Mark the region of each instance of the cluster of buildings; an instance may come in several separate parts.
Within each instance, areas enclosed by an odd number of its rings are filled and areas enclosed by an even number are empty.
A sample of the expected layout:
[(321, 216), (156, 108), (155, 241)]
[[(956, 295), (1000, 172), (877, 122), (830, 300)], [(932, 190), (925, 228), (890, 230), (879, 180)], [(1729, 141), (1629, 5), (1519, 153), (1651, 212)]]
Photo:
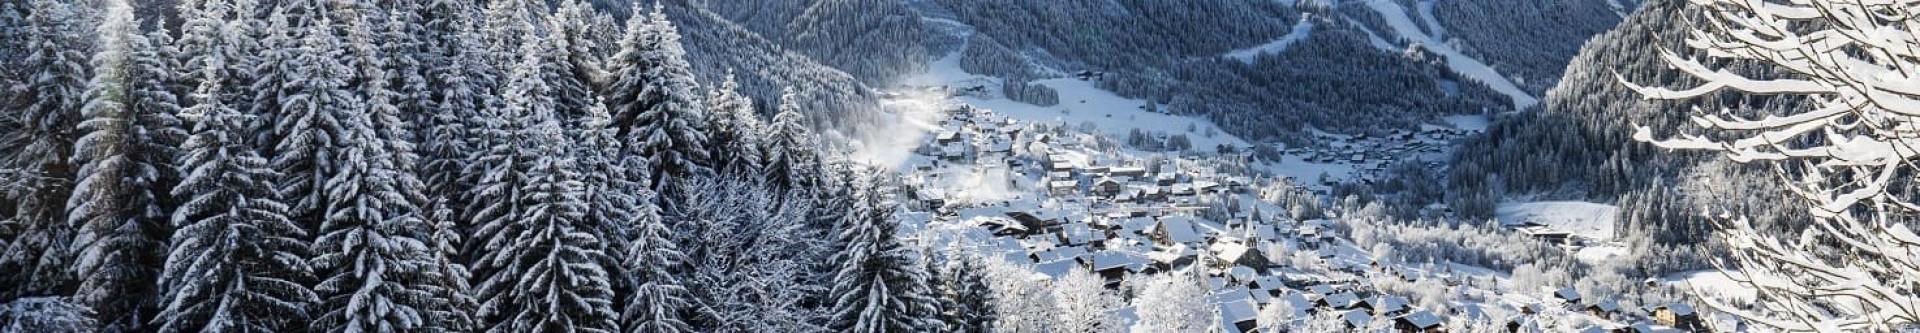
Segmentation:
[[(1391, 130), (1382, 135), (1320, 133), (1316, 135), (1324, 145), (1320, 147), (1293, 147), (1282, 150), (1287, 155), (1297, 156), (1306, 162), (1322, 164), (1345, 164), (1355, 167), (1354, 181), (1368, 182), (1384, 177), (1389, 166), (1405, 158), (1432, 157), (1425, 166), (1437, 169), (1440, 165), (1439, 158), (1444, 157), (1451, 141), (1474, 134), (1474, 131), (1438, 126), (1425, 126), (1419, 130)], [(1332, 185), (1333, 179), (1323, 179), (1321, 185)]]
[[(1407, 282), (1422, 278), (1443, 279), (1450, 288), (1464, 281), (1447, 274), (1419, 277), (1376, 263), (1371, 254), (1339, 236), (1335, 223), (1325, 220), (1295, 221), (1284, 208), (1260, 201), (1254, 193), (1264, 180), (1212, 170), (1202, 161), (1176, 155), (1141, 158), (1088, 152), (1103, 138), (1030, 124), (958, 103), (945, 109), (946, 117), (924, 141), (907, 164), (917, 170), (908, 180), (910, 207), (922, 207), (925, 220), (976, 227), (990, 235), (989, 253), (997, 253), (1012, 261), (1030, 264), (1036, 272), (1056, 279), (1075, 269), (1093, 272), (1120, 294), (1131, 297), (1129, 280), (1153, 274), (1202, 274), (1218, 305), (1221, 326), (1231, 332), (1256, 332), (1260, 310), (1280, 305), (1295, 310), (1294, 321), (1322, 314), (1335, 314), (1351, 329), (1388, 326), (1399, 332), (1442, 332), (1449, 316), (1471, 315), (1456, 309), (1421, 309), (1404, 297), (1375, 291), (1361, 276), (1391, 276)], [(1551, 305), (1605, 319), (1652, 318), (1647, 324), (1595, 327), (1603, 331), (1647, 333), (1700, 328), (1698, 315), (1683, 303), (1629, 311), (1612, 302), (1586, 302), (1570, 289), (1555, 291), (1543, 301), (1510, 301), (1501, 306), (1517, 309), (1520, 314), (1504, 320), (1505, 332), (1533, 332), (1539, 329), (1529, 318)], [(1467, 132), (1433, 127), (1421, 132), (1399, 132), (1387, 137), (1347, 137), (1334, 146), (1342, 151), (1308, 150), (1288, 151), (1321, 159), (1340, 154), (1355, 162), (1384, 164), (1413, 152), (1441, 152), (1441, 144)], [(937, 187), (959, 173), (977, 173), (988, 169), (998, 177), (981, 177), (1022, 195), (960, 202), (961, 191), (943, 191)], [(1571, 234), (1533, 225), (1537, 239), (1571, 242)], [(1222, 203), (1231, 201), (1239, 208), (1221, 211)]]
[[(924, 188), (909, 192), (912, 199), (941, 219), (977, 226), (993, 234), (999, 252), (1011, 260), (1032, 264), (1036, 271), (1056, 278), (1078, 268), (1105, 278), (1107, 285), (1127, 296), (1128, 278), (1179, 272), (1203, 273), (1220, 307), (1222, 326), (1236, 332), (1253, 332), (1259, 309), (1287, 301), (1305, 319), (1308, 313), (1339, 311), (1362, 326), (1375, 318), (1390, 320), (1407, 332), (1437, 331), (1443, 320), (1433, 312), (1413, 308), (1404, 297), (1382, 295), (1360, 288), (1358, 281), (1340, 281), (1296, 269), (1280, 254), (1304, 251), (1329, 266), (1357, 273), (1368, 268), (1367, 254), (1335, 236), (1328, 220), (1292, 221), (1283, 208), (1260, 202), (1253, 194), (1256, 178), (1215, 172), (1199, 161), (1173, 157), (1142, 159), (1091, 154), (1084, 151), (1096, 138), (1040, 129), (987, 111), (958, 104), (946, 110), (948, 116), (917, 150), (912, 167), (924, 171), (921, 175), (939, 175), (938, 168), (990, 168), (1007, 174), (1005, 186), (1024, 187), (1041, 196), (951, 206), (952, 196)], [(1246, 208), (1224, 213), (1204, 213), (1223, 201), (1240, 201)], [(933, 179), (909, 179), (909, 184), (938, 183)]]

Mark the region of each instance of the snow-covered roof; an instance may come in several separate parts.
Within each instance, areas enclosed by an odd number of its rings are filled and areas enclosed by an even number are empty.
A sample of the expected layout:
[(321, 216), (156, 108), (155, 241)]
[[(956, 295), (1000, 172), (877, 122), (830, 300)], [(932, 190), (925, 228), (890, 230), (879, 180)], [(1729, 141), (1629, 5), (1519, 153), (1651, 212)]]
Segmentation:
[(1366, 327), (1372, 320), (1372, 316), (1361, 310), (1352, 310), (1354, 311), (1349, 311), (1343, 314), (1343, 320), (1350, 325), (1354, 327)]
[(1191, 218), (1181, 217), (1176, 216), (1174, 217), (1167, 217), (1160, 220), (1156, 227), (1158, 231), (1164, 233), (1169, 240), (1175, 243), (1196, 243), (1203, 242), (1205, 239), (1195, 232)]
[[(1231, 324), (1255, 320), (1258, 315), (1258, 309), (1253, 303), (1248, 300), (1243, 299), (1220, 303), (1221, 309), (1220, 311), (1222, 322), (1226, 324)], [(1232, 325), (1224, 325), (1229, 327)]]
[(1409, 302), (1407, 298), (1399, 296), (1382, 296), (1371, 300), (1368, 302), (1375, 311), (1384, 313), (1393, 312), (1410, 309)]
[(1090, 258), (1092, 262), (1090, 265), (1095, 271), (1103, 271), (1117, 268), (1135, 272), (1142, 270), (1148, 265), (1148, 261), (1145, 257), (1138, 254), (1109, 250), (1102, 250), (1090, 254), (1085, 258)]
[(1058, 278), (1066, 276), (1072, 270), (1077, 269), (1078, 263), (1073, 260), (1060, 260), (1058, 261), (1043, 262), (1034, 266), (1035, 271), (1053, 278)]
[(1350, 307), (1358, 303), (1361, 300), (1355, 294), (1348, 292), (1341, 292), (1343, 293), (1338, 293), (1327, 295), (1321, 300), (1329, 306), (1335, 308), (1345, 308)]
[(1398, 319), (1419, 328), (1423, 329), (1440, 326), (1442, 320), (1436, 315), (1428, 311), (1423, 310), (1410, 313), (1402, 316)]
[(1238, 242), (1216, 242), (1209, 247), (1215, 256), (1224, 261), (1229, 262), (1237, 262), (1249, 252), (1250, 248)]
[(1568, 301), (1578, 301), (1581, 299), (1581, 295), (1573, 288), (1570, 287), (1564, 288), (1555, 291), (1553, 296), (1560, 299)]

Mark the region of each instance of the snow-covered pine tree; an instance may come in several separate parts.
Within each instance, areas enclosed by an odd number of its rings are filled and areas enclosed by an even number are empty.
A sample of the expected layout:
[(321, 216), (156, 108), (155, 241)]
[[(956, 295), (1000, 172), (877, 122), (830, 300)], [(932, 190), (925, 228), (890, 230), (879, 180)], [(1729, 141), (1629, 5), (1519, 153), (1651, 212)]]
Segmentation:
[[(464, 329), (464, 315), (456, 312), (448, 299), (456, 288), (444, 274), (445, 260), (432, 247), (430, 227), (417, 205), (419, 194), (410, 169), (400, 164), (409, 159), (396, 156), (410, 154), (393, 109), (391, 103), (365, 103), (361, 109), (339, 110), (340, 137), (334, 137), (343, 146), (335, 152), (338, 165), (324, 182), (324, 216), (313, 249), (315, 256), (310, 262), (321, 279), (314, 289), (321, 298), (312, 330), (324, 332), (405, 331), (444, 331)], [(383, 70), (374, 64), (362, 64), (362, 84), (370, 101), (385, 101), (394, 94), (384, 88)], [(305, 40), (311, 49), (329, 46), (330, 37), (311, 33)], [(369, 52), (364, 48), (348, 48), (357, 52)], [(351, 26), (365, 27), (364, 20)]]
[[(217, 60), (222, 63), (221, 86), (226, 88), (221, 99), (230, 106), (237, 108), (244, 114), (254, 114), (257, 110), (251, 107), (255, 96), (244, 92), (257, 78), (259, 56), (264, 54), (265, 48), (260, 43), (266, 36), (265, 31), (269, 28), (264, 15), (255, 15), (259, 8), (257, 0), (197, 0), (181, 2), (180, 15), (183, 20), (180, 37), (175, 42), (182, 68), (192, 72), (206, 67), (206, 63)], [(262, 125), (258, 119), (248, 120), (257, 126)], [(182, 88), (184, 93), (195, 88), (190, 86)], [(182, 104), (191, 104), (192, 100), (188, 99)]]
[(765, 129), (762, 152), (766, 158), (763, 164), (767, 177), (776, 184), (790, 188), (802, 188), (811, 183), (821, 171), (820, 160), (816, 154), (818, 144), (805, 115), (800, 108), (800, 102), (792, 89), (788, 87), (783, 94), (776, 114), (771, 125)]
[(346, 111), (364, 109), (358, 96), (347, 87), (354, 74), (354, 70), (341, 61), (347, 57), (339, 37), (331, 33), (331, 18), (321, 16), (317, 23), (302, 29), (299, 43), (291, 53), (293, 62), (281, 93), (280, 110), (274, 114), (271, 138), (276, 140), (271, 161), (273, 168), (284, 174), (277, 191), (291, 207), (289, 216), (307, 230), (316, 230), (325, 217), (327, 204), (325, 182), (339, 172), (342, 138), (346, 137), (343, 121)]
[(990, 288), (983, 273), (984, 267), (974, 262), (979, 259), (968, 258), (964, 259), (950, 259), (939, 271), (939, 288), (942, 313), (941, 316), (948, 329), (944, 332), (961, 333), (987, 333), (995, 331), (993, 324), (996, 320), (993, 306), (996, 296)]
[(81, 282), (75, 298), (96, 311), (107, 332), (145, 332), (157, 308), (158, 292), (155, 287), (164, 263), (171, 229), (167, 221), (175, 203), (167, 191), (179, 182), (175, 164), (179, 146), (186, 134), (175, 114), (180, 111), (172, 88), (174, 74), (169, 52), (140, 33), (131, 5), (124, 0), (109, 2), (98, 30), (98, 50), (93, 57), (94, 77), (90, 83), (79, 129), (84, 133), (76, 143), (75, 161), (81, 163), (73, 197), (69, 200), (70, 218), (79, 229), (72, 248), (78, 255), (73, 269)]
[(608, 261), (603, 244), (585, 225), (587, 206), (567, 140), (560, 127), (551, 90), (540, 78), (541, 47), (555, 47), (531, 42), (524, 47), (526, 57), (515, 67), (505, 89), (505, 115), (512, 117), (514, 130), (508, 142), (499, 142), (482, 157), (498, 162), (477, 188), (484, 200), (498, 200), (481, 211), (483, 218), (473, 237), (482, 246), (474, 268), (481, 305), (479, 314), (490, 332), (566, 331), (571, 332), (611, 332), (617, 329), (618, 312), (613, 311), (611, 277), (603, 263)]
[[(379, 54), (386, 59), (387, 87), (394, 91), (392, 103), (399, 117), (407, 126), (403, 137), (408, 142), (418, 142), (426, 135), (424, 124), (428, 124), (433, 114), (434, 90), (427, 78), (427, 60), (433, 56), (427, 51), (426, 36), (434, 33), (426, 30), (424, 14), (428, 0), (390, 0), (380, 1), (378, 11), (384, 15), (379, 23), (377, 43)], [(426, 200), (424, 190), (418, 200)]]
[(938, 304), (931, 294), (924, 266), (917, 262), (920, 255), (894, 237), (899, 223), (894, 218), (896, 204), (879, 181), (869, 180), (873, 176), (863, 176), (859, 182), (860, 192), (854, 208), (848, 216), (839, 236), (843, 249), (834, 259), (839, 265), (830, 294), (834, 301), (833, 312), (829, 327), (835, 331), (863, 333), (896, 332), (918, 332), (933, 329)]
[(729, 174), (758, 174), (761, 170), (761, 163), (765, 158), (760, 151), (762, 145), (760, 137), (764, 126), (755, 113), (752, 100), (738, 92), (739, 86), (730, 72), (718, 88), (709, 91), (706, 99), (709, 111), (705, 126), (709, 134), (709, 146), (714, 169)]
[(628, 292), (624, 300), (622, 316), (624, 332), (633, 333), (664, 333), (688, 332), (692, 329), (679, 316), (691, 305), (686, 296), (688, 292), (677, 273), (686, 258), (673, 240), (673, 231), (666, 224), (652, 200), (652, 191), (639, 187), (635, 200), (637, 211), (632, 212), (631, 237), (625, 249), (623, 266)]
[(246, 116), (221, 101), (224, 63), (216, 56), (207, 58), (198, 74), (202, 81), (194, 94), (197, 104), (182, 111), (182, 116), (195, 123), (193, 133), (184, 144), (181, 165), (184, 177), (172, 194), (184, 200), (173, 216), (174, 232), (160, 281), (163, 309), (155, 319), (160, 332), (276, 332), (297, 330), (307, 319), (305, 308), (318, 297), (300, 281), (310, 279), (304, 230), (285, 216), (288, 207), (277, 200), (272, 182), (279, 176), (246, 142)]
[(1084, 269), (1076, 268), (1054, 282), (1053, 291), (1056, 308), (1056, 329), (1061, 332), (1089, 333), (1122, 331), (1120, 321), (1113, 313), (1123, 305), (1118, 296), (1111, 293), (1106, 289), (1101, 278)]
[(469, 259), (461, 253), (471, 225), (464, 202), (473, 186), (471, 180), (463, 176), (476, 146), (474, 129), (484, 120), (481, 111), (497, 103), (493, 94), (494, 74), (485, 57), (486, 47), (480, 40), (478, 12), (473, 2), (457, 0), (435, 0), (427, 6), (424, 15), (428, 35), (424, 37), (426, 77), (434, 91), (426, 123), (416, 124), (424, 132), (419, 146), (422, 160), (419, 172), (429, 202), (423, 208), (432, 224), (432, 244), (441, 257), (443, 276), (450, 279), (448, 300), (458, 316), (450, 326), (476, 328), (472, 314), (477, 307), (470, 284)]
[(549, 51), (552, 59), (545, 62), (548, 66), (546, 74), (560, 108), (555, 111), (562, 117), (564, 127), (570, 130), (577, 129), (589, 115), (588, 109), (602, 103), (595, 93), (597, 87), (602, 86), (608, 75), (601, 68), (604, 61), (595, 51), (597, 41), (591, 37), (597, 27), (592, 25), (596, 11), (588, 4), (580, 0), (567, 0), (560, 3), (547, 25), (552, 29), (548, 37), (561, 46)]
[[(652, 203), (636, 200), (641, 195), (652, 195), (646, 191), (646, 185), (634, 179), (645, 179), (645, 170), (639, 168), (644, 164), (622, 153), (622, 144), (618, 139), (614, 129), (610, 127), (611, 119), (603, 106), (596, 102), (586, 110), (587, 114), (577, 129), (571, 132), (575, 135), (572, 153), (582, 177), (583, 195), (589, 206), (584, 226), (605, 242), (609, 249), (626, 249), (627, 234), (642, 211), (652, 209)], [(610, 267), (619, 267), (619, 261), (604, 264)], [(618, 286), (622, 291), (625, 286)]]
[(6, 223), (18, 225), (18, 233), (6, 249), (0, 251), (0, 299), (36, 295), (63, 295), (71, 293), (76, 281), (70, 269), (72, 254), (69, 250), (74, 231), (68, 220), (66, 203), (71, 195), (74, 178), (71, 160), (89, 77), (87, 55), (94, 35), (86, 32), (85, 19), (71, 2), (54, 0), (34, 0), (29, 2), (29, 14), (26, 18), (26, 45), (24, 63), (7, 65), (22, 67), (24, 86), (10, 89), (9, 112), (21, 128), (0, 138), (0, 168), (18, 171), (18, 188), (8, 188), (4, 199), (13, 203), (14, 215), (6, 217)]
[(518, 64), (521, 59), (522, 46), (531, 41), (539, 40), (547, 30), (544, 24), (548, 15), (547, 0), (501, 0), (489, 1), (483, 13), (484, 19), (481, 36), (486, 47), (486, 58), (491, 66), (504, 72)]
[[(261, 116), (251, 121), (253, 125), (264, 127), (254, 131), (257, 136), (252, 142), (272, 143), (280, 141), (267, 119), (280, 119), (285, 103), (290, 96), (290, 82), (297, 71), (296, 55), (301, 50), (302, 34), (308, 29), (295, 26), (291, 20), (297, 19), (291, 14), (305, 9), (299, 4), (309, 4), (309, 1), (290, 1), (266, 16), (261, 39), (256, 42), (259, 47), (258, 52), (250, 55), (254, 60), (251, 70), (252, 81), (243, 83), (251, 86), (242, 92), (248, 100), (244, 113)], [(263, 147), (262, 154), (268, 156), (274, 155), (273, 147)]]
[(635, 15), (628, 21), (626, 34), (619, 43), (620, 51), (610, 60), (608, 66), (613, 71), (607, 101), (622, 136), (629, 138), (628, 151), (646, 158), (652, 174), (651, 185), (657, 191), (667, 185), (667, 180), (711, 174), (706, 131), (699, 126), (706, 120), (704, 105), (698, 101), (695, 91), (697, 87), (677, 30), (666, 17), (661, 6), (657, 2), (653, 11), (646, 15)]

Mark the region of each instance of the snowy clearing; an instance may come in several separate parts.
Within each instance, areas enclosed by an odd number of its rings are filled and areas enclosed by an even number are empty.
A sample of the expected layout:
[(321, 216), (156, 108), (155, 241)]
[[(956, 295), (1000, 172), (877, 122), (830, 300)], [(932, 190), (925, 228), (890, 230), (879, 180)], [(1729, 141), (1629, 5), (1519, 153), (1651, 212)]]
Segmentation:
[(1570, 232), (1584, 238), (1603, 240), (1611, 239), (1614, 234), (1613, 227), (1618, 208), (1614, 206), (1587, 202), (1564, 201), (1554, 202), (1510, 203), (1499, 205), (1496, 210), (1497, 219), (1504, 225), (1516, 225), (1528, 223), (1534, 223)]

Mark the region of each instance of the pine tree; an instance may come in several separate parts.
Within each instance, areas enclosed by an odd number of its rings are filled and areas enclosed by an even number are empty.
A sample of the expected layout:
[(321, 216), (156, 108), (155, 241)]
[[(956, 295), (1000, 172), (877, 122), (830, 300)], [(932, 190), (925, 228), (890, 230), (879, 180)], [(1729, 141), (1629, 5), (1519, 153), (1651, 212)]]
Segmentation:
[(940, 297), (942, 312), (941, 317), (948, 329), (944, 332), (963, 333), (983, 333), (994, 332), (993, 324), (996, 320), (993, 307), (995, 296), (981, 271), (986, 269), (970, 260), (950, 260), (940, 271)]
[(565, 129), (579, 129), (588, 117), (591, 109), (599, 106), (601, 102), (595, 94), (595, 87), (600, 86), (607, 76), (600, 67), (603, 61), (594, 51), (598, 46), (591, 35), (596, 27), (592, 26), (594, 10), (582, 0), (568, 0), (561, 3), (546, 25), (553, 30), (547, 38), (560, 45), (548, 51), (549, 60), (544, 62), (547, 66), (544, 73), (559, 105), (556, 111), (562, 118)]
[(680, 319), (680, 314), (691, 304), (685, 298), (688, 291), (682, 284), (675, 270), (684, 263), (685, 257), (672, 240), (672, 230), (668, 228), (656, 207), (651, 204), (651, 191), (640, 188), (641, 197), (635, 198), (641, 209), (633, 214), (632, 239), (625, 249), (625, 259), (623, 266), (631, 289), (625, 300), (623, 315), (625, 333), (668, 333), (693, 331), (685, 322)]
[(194, 96), (198, 103), (181, 114), (195, 123), (192, 136), (185, 142), (181, 165), (185, 177), (172, 194), (185, 200), (173, 216), (174, 233), (160, 282), (164, 307), (155, 320), (162, 332), (287, 332), (306, 322), (306, 306), (318, 298), (301, 281), (310, 278), (303, 229), (286, 217), (287, 206), (277, 201), (272, 181), (279, 176), (245, 141), (245, 115), (220, 101), (223, 61), (217, 56), (202, 62), (201, 83)]
[(760, 136), (764, 127), (755, 113), (751, 100), (738, 92), (739, 86), (730, 73), (718, 88), (709, 92), (706, 98), (710, 112), (705, 125), (710, 135), (709, 145), (715, 169), (732, 174), (747, 174), (761, 171), (761, 163), (764, 159), (761, 149)]
[(554, 47), (530, 42), (524, 49), (527, 56), (514, 70), (505, 92), (506, 109), (501, 111), (515, 123), (501, 129), (511, 130), (510, 139), (495, 143), (482, 157), (492, 168), (479, 184), (480, 199), (494, 201), (479, 211), (482, 218), (474, 237), (481, 245), (475, 268), (481, 305), (479, 315), (490, 325), (489, 332), (565, 331), (582, 332), (609, 332), (615, 330), (618, 314), (613, 311), (609, 271), (600, 264), (606, 262), (605, 243), (585, 227), (587, 205), (567, 140), (558, 123), (552, 91), (539, 77), (542, 47)]
[(486, 58), (490, 65), (503, 71), (512, 68), (520, 62), (522, 46), (545, 35), (546, 29), (543, 25), (548, 14), (547, 1), (539, 0), (500, 0), (488, 2), (483, 14), (484, 18), (484, 25), (481, 30), (484, 43), (486, 47)]
[(346, 56), (339, 38), (331, 33), (331, 18), (322, 17), (315, 25), (307, 27), (301, 33), (301, 40), (293, 54), (292, 72), (283, 88), (281, 110), (275, 113), (272, 138), (277, 140), (271, 162), (274, 169), (284, 173), (277, 190), (291, 207), (290, 217), (308, 230), (316, 230), (326, 215), (327, 195), (324, 183), (339, 171), (340, 150), (346, 142), (340, 141), (347, 136), (343, 123), (346, 111), (364, 108), (362, 101), (347, 87), (355, 72), (341, 61)]
[(314, 247), (316, 257), (311, 261), (322, 279), (314, 290), (322, 296), (314, 329), (321, 331), (443, 331), (452, 329), (446, 319), (451, 316), (445, 297), (448, 293), (436, 254), (430, 246), (427, 223), (398, 186), (404, 172), (395, 167), (384, 139), (376, 137), (370, 109), (349, 114), (345, 123), (347, 136), (342, 138), (348, 145), (340, 158), (346, 163), (327, 182), (328, 212)]
[(784, 92), (776, 115), (771, 125), (763, 135), (765, 148), (761, 150), (765, 157), (764, 167), (768, 178), (777, 184), (790, 188), (798, 188), (808, 184), (809, 178), (820, 172), (819, 158), (815, 153), (818, 147), (805, 116), (801, 112), (797, 95), (789, 88)]
[[(588, 115), (574, 132), (576, 144), (572, 153), (577, 159), (578, 169), (582, 175), (583, 195), (589, 206), (584, 226), (601, 239), (605, 241), (610, 249), (626, 249), (626, 234), (643, 210), (651, 209), (651, 202), (638, 201), (636, 197), (646, 191), (646, 185), (633, 179), (645, 179), (645, 172), (637, 167), (642, 164), (623, 154), (621, 143), (610, 126), (611, 120), (604, 107), (596, 103), (587, 110)], [(619, 262), (608, 262), (607, 267), (619, 267)]]
[(662, 8), (657, 4), (649, 15), (637, 15), (629, 19), (626, 34), (619, 43), (622, 50), (611, 59), (609, 66), (615, 71), (608, 93), (608, 101), (621, 135), (634, 143), (627, 149), (646, 158), (652, 174), (651, 185), (657, 190), (663, 188), (669, 180), (711, 174), (706, 132), (699, 126), (706, 120), (705, 111), (694, 92), (697, 88), (676, 28), (666, 18)]
[(483, 119), (481, 110), (496, 104), (493, 94), (493, 70), (484, 57), (486, 48), (478, 39), (478, 12), (470, 1), (436, 0), (427, 6), (423, 15), (428, 35), (424, 37), (426, 77), (434, 92), (425, 123), (416, 124), (424, 131), (420, 147), (422, 164), (418, 172), (429, 200), (423, 208), (433, 225), (432, 244), (444, 265), (442, 275), (449, 279), (450, 293), (447, 297), (457, 316), (450, 325), (462, 332), (476, 326), (471, 314), (477, 307), (469, 282), (472, 278), (466, 257), (461, 253), (470, 227), (466, 207), (457, 204), (465, 201), (474, 184), (463, 174), (476, 147), (474, 130)]
[(9, 112), (21, 128), (0, 138), (0, 163), (18, 173), (20, 183), (6, 190), (6, 200), (13, 203), (14, 215), (6, 218), (20, 229), (8, 248), (0, 251), (0, 299), (34, 295), (62, 295), (71, 293), (76, 282), (69, 267), (73, 258), (69, 248), (74, 232), (68, 222), (66, 202), (71, 197), (74, 167), (71, 160), (89, 77), (86, 53), (92, 40), (82, 27), (84, 18), (66, 1), (34, 0), (29, 3), (30, 14), (26, 18), (25, 62), (8, 66), (21, 66), (25, 77), (24, 87), (12, 88)]
[(831, 293), (834, 299), (834, 309), (830, 327), (840, 332), (915, 332), (936, 329), (931, 320), (937, 311), (937, 301), (932, 298), (923, 266), (917, 262), (919, 255), (894, 237), (899, 223), (893, 219), (895, 204), (878, 185), (863, 184), (855, 209), (850, 213), (839, 238), (844, 247), (835, 258), (839, 265)]
[(93, 55), (94, 76), (89, 87), (80, 130), (86, 133), (76, 142), (75, 161), (81, 163), (75, 191), (68, 204), (74, 225), (81, 227), (72, 247), (78, 256), (74, 270), (81, 280), (77, 297), (100, 315), (106, 331), (121, 332), (146, 331), (158, 299), (156, 287), (171, 231), (167, 221), (174, 202), (165, 189), (174, 187), (179, 179), (174, 165), (178, 146), (186, 135), (175, 115), (179, 110), (174, 93), (168, 90), (173, 82), (170, 54), (138, 31), (138, 22), (133, 19), (132, 7), (123, 0), (110, 3), (98, 31), (100, 51)]

